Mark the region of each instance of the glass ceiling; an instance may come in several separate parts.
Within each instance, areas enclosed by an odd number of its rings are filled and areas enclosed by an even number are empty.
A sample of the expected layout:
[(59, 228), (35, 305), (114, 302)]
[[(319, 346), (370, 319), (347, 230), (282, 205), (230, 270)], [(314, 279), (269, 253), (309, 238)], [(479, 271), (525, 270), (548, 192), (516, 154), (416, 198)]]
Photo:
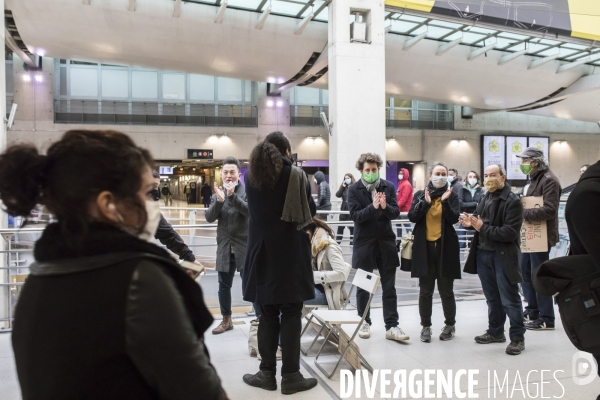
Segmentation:
[[(416, 36), (426, 32), (429, 39), (448, 42), (462, 37), (461, 44), (477, 47), (483, 47), (493, 43), (497, 44), (496, 49), (510, 53), (526, 50), (526, 55), (542, 57), (551, 56), (560, 53), (558, 60), (573, 62), (589, 58), (586, 64), (600, 66), (600, 48), (594, 48), (557, 39), (555, 40), (508, 32), (465, 24), (449, 22), (423, 17), (388, 11), (386, 15), (386, 26), (391, 25), (389, 33), (407, 36)], [(228, 0), (228, 8), (232, 8), (257, 12), (261, 12), (270, 5), (271, 9), (271, 14), (301, 19), (313, 12), (313, 21), (328, 22), (328, 5), (332, 0)], [(183, 1), (220, 6), (222, 0), (183, 0)]]
[(390, 33), (408, 36), (415, 36), (427, 32), (426, 38), (448, 42), (462, 37), (461, 44), (477, 47), (483, 47), (496, 42), (496, 50), (512, 53), (525, 50), (527, 55), (543, 57), (559, 54), (558, 60), (573, 62), (589, 58), (586, 64), (600, 66), (600, 48), (594, 48), (561, 40), (546, 39), (538, 37), (473, 26), (473, 24), (463, 24), (447, 22), (430, 18), (421, 17), (392, 12), (386, 12), (386, 26), (390, 26)]
[[(228, 8), (232, 8), (252, 11), (261, 12), (270, 5), (272, 15), (277, 15), (298, 18), (303, 18), (313, 12), (313, 20), (324, 22), (328, 22), (328, 11), (327, 6), (331, 0), (228, 0)], [(220, 6), (222, 0), (183, 0), (183, 1), (207, 4)]]

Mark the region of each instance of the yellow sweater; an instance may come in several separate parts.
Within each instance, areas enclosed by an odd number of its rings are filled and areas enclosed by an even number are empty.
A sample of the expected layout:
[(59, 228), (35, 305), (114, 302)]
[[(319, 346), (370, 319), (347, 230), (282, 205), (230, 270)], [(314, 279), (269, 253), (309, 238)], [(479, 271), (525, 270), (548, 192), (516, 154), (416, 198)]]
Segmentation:
[(442, 207), (441, 198), (432, 199), (431, 206), (426, 215), (426, 241), (435, 241), (441, 238), (442, 230)]

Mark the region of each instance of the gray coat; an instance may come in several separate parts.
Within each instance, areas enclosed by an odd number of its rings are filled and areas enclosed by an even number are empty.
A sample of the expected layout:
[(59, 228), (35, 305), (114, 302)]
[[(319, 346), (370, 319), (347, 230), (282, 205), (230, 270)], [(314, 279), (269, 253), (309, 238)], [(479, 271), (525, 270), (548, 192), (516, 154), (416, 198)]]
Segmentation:
[(236, 186), (233, 194), (225, 198), (224, 202), (217, 201), (217, 194), (212, 195), (210, 206), (205, 213), (206, 222), (212, 223), (218, 219), (217, 236), (217, 247), (216, 270), (219, 272), (229, 272), (230, 268), (230, 258), (232, 251), (234, 254), (236, 267), (237, 271), (241, 271), (243, 267), (246, 254), (246, 250), (248, 231), (248, 207), (245, 188), (241, 183)]

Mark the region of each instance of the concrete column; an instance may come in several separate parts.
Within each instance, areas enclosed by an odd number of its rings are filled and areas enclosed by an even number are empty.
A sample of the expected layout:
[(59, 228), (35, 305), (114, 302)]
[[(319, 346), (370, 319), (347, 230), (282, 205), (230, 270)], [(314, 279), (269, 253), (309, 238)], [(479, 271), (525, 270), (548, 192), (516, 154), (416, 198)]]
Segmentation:
[[(329, 4), (328, 47), (329, 67), (328, 71), (329, 89), (329, 103), (330, 120), (333, 124), (332, 136), (329, 141), (330, 175), (331, 187), (337, 189), (345, 173), (351, 172), (358, 178), (355, 163), (361, 153), (369, 152), (378, 153), (385, 160), (386, 151), (385, 142), (385, 59), (384, 2), (380, 0), (334, 0)], [(350, 33), (351, 14), (356, 11), (363, 13), (367, 27), (367, 43), (351, 42)], [(381, 170), (381, 177), (385, 179), (385, 163)]]
[[(4, 60), (0, 63), (0, 117), (4, 120), (6, 113), (6, 96), (5, 63)], [(0, 287), (0, 318), (8, 318), (8, 304), (7, 300), (10, 292), (8, 286)], [(4, 152), (7, 144), (7, 133), (6, 124), (2, 120), (0, 131), (0, 152)], [(6, 213), (0, 210), (0, 229), (4, 229), (8, 228), (8, 218)], [(5, 25), (4, 18), (2, 18), (0, 24), (0, 34), (2, 38), (2, 43), (5, 43)], [(7, 283), (7, 270), (2, 269), (0, 272), (0, 283)], [(0, 267), (6, 267), (6, 254), (0, 254)], [(7, 246), (6, 242), (3, 237), (0, 237), (0, 250), (6, 250)], [(0, 327), (4, 328), (9, 325), (5, 322), (0, 323)], [(0, 0), (1, 9), (4, 9), (4, 0)]]

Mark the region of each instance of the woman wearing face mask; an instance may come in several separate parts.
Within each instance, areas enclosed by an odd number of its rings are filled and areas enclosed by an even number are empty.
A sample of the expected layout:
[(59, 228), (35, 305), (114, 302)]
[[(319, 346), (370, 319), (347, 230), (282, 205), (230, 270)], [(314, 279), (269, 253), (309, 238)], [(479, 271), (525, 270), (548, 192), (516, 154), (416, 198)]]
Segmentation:
[[(347, 173), (344, 177), (343, 181), (340, 187), (336, 193), (336, 197), (342, 199), (342, 202), (340, 210), (343, 211), (349, 211), (347, 200), (348, 194), (348, 188), (356, 182), (355, 179), (351, 173)], [(341, 243), (346, 226), (340, 224), (337, 229), (337, 235), (336, 239), (338, 244), (342, 244)], [(354, 227), (352, 225), (348, 226), (350, 233), (350, 245), (353, 246), (354, 231)], [(349, 214), (340, 214), (339, 221), (350, 221), (351, 219)]]
[[(479, 175), (474, 171), (470, 171), (467, 175), (467, 180), (466, 185), (461, 187), (458, 191), (460, 211), (461, 213), (465, 212), (471, 215), (475, 210), (483, 192)], [(459, 230), (460, 248), (466, 248), (466, 238), (467, 240), (466, 232), (463, 226), (459, 224)]]
[(27, 216), (36, 204), (44, 204), (59, 222), (48, 225), (34, 249), (35, 260), (16, 307), (12, 338), (16, 364), (23, 399), (56, 398), (99, 399), (128, 399), (151, 398), (188, 399), (193, 392), (198, 398), (222, 399), (226, 397), (203, 342), (203, 334), (214, 320), (204, 304), (201, 289), (165, 250), (147, 241), (154, 235), (160, 219), (158, 205), (153, 199), (152, 158), (146, 150), (138, 148), (128, 136), (114, 131), (69, 131), (42, 156), (32, 145), (15, 145), (0, 156), (0, 196), (9, 214)]
[(431, 328), (432, 302), (436, 281), (440, 295), (445, 319), (445, 324), (440, 335), (440, 340), (450, 340), (454, 337), (456, 308), (453, 286), (454, 279), (461, 279), (461, 274), (458, 236), (453, 226), (459, 219), (459, 198), (447, 184), (448, 171), (445, 165), (441, 163), (435, 163), (430, 169), (430, 181), (424, 191), (419, 191), (415, 194), (413, 203), (408, 215), (410, 221), (416, 224), (413, 233), (414, 237), (412, 257), (412, 261), (402, 259), (404, 269), (410, 268), (412, 277), (419, 278), (420, 289), (419, 300), (419, 309), (422, 327), (421, 336), (421, 341), (430, 343), (432, 334)]

